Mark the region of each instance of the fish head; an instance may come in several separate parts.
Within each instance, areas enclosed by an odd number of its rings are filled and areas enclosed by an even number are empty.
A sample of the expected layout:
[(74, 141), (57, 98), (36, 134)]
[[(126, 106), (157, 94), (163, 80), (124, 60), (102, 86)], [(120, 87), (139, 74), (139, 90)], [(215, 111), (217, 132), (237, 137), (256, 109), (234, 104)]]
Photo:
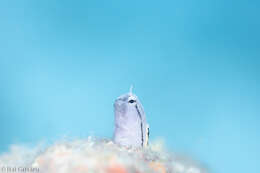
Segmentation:
[(115, 130), (114, 137), (116, 140), (122, 142), (124, 139), (126, 144), (141, 145), (143, 146), (146, 140), (146, 134), (147, 132), (146, 127), (147, 127), (145, 114), (141, 103), (137, 96), (131, 92), (127, 93), (120, 96), (115, 100), (114, 106), (115, 122)]

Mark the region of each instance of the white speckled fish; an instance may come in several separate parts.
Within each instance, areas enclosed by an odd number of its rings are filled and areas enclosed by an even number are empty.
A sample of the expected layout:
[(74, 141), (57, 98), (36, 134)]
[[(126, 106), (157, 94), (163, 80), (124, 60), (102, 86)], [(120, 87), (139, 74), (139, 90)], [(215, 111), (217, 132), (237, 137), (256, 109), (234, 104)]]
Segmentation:
[(144, 147), (148, 145), (149, 131), (149, 125), (147, 124), (145, 114), (142, 106), (137, 96), (132, 93), (132, 86), (129, 93), (122, 95), (116, 99), (115, 103), (114, 103), (115, 125), (114, 135), (113, 139), (115, 143), (123, 146), (132, 147)]

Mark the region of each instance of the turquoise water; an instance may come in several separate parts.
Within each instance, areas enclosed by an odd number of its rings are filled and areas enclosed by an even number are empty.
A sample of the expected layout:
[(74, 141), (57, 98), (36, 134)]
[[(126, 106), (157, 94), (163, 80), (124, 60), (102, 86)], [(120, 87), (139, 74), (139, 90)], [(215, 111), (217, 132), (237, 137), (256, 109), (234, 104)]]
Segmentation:
[(134, 91), (139, 97), (144, 107), (150, 127), (152, 140), (163, 138), (168, 148), (191, 156), (199, 160), (214, 172), (258, 173), (260, 134), (259, 102), (260, 28), (259, 11), (260, 3), (256, 1), (205, 1), (199, 0), (195, 2), (181, 1), (133, 1), (129, 2), (117, 1), (47, 1), (12, 1), (2, 0), (0, 4), (0, 135), (0, 152), (6, 151), (11, 144), (28, 143), (36, 143), (40, 141), (54, 141), (64, 136), (84, 138), (89, 135), (111, 138), (113, 131), (113, 103), (116, 97), (129, 91), (130, 84), (134, 84)]

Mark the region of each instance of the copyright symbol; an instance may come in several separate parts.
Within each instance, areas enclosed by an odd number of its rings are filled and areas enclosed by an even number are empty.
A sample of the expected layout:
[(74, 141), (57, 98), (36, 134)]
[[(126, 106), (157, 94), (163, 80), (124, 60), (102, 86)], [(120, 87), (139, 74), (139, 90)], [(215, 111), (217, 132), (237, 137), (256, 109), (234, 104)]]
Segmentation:
[(6, 167), (3, 166), (1, 169), (2, 172), (6, 172)]

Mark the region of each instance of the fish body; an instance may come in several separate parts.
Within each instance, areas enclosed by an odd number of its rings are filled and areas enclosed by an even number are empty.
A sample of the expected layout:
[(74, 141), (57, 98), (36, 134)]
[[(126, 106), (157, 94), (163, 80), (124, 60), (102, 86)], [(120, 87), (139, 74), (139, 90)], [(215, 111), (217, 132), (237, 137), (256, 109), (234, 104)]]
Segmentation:
[(114, 143), (118, 144), (122, 146), (135, 147), (144, 147), (148, 145), (149, 131), (149, 127), (146, 121), (146, 118), (144, 110), (137, 96), (131, 92), (128, 93), (123, 95), (122, 95), (116, 99), (114, 105), (115, 127), (113, 139)]

